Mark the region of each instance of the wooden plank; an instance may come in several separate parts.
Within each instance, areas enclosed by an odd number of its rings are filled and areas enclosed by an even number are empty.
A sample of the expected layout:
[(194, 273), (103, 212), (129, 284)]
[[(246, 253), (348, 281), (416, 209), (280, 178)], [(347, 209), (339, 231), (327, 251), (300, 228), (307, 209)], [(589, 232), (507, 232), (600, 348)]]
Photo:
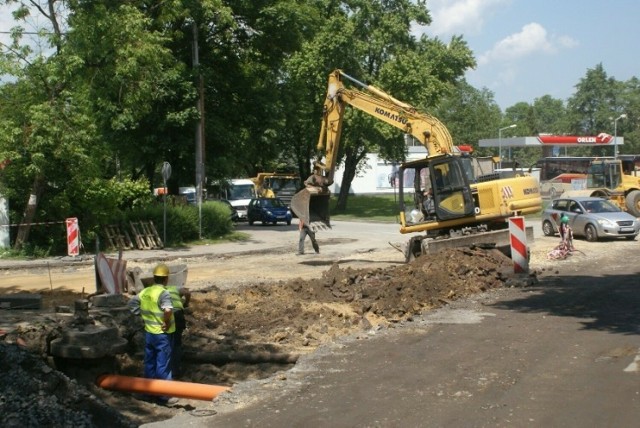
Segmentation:
[(149, 249), (148, 245), (147, 245), (143, 235), (139, 230), (139, 226), (137, 222), (130, 222), (130, 226), (136, 243), (139, 250), (140, 249)]
[(109, 247), (116, 248), (116, 244), (114, 239), (113, 230), (113, 225), (105, 225), (104, 228), (105, 235), (107, 239)]
[(149, 223), (153, 233), (155, 236), (156, 242), (158, 243), (159, 247), (160, 248), (164, 248), (164, 244), (158, 233), (158, 232), (153, 222), (153, 221), (150, 220)]
[(153, 233), (152, 233), (149, 225), (148, 222), (142, 221), (140, 223), (146, 241), (150, 247), (154, 249), (159, 247), (156, 242)]

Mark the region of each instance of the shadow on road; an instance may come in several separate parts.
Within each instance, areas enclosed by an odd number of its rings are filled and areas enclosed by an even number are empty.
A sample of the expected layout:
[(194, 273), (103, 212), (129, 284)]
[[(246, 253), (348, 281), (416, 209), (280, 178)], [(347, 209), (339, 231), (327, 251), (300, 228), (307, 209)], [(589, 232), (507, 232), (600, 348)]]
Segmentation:
[(585, 319), (581, 322), (584, 330), (608, 331), (623, 334), (640, 334), (640, 313), (639, 272), (629, 274), (590, 276), (563, 276), (542, 278), (540, 283), (530, 289), (533, 293), (524, 298), (508, 301), (499, 302), (491, 306), (499, 308), (531, 313), (546, 313), (552, 315)]

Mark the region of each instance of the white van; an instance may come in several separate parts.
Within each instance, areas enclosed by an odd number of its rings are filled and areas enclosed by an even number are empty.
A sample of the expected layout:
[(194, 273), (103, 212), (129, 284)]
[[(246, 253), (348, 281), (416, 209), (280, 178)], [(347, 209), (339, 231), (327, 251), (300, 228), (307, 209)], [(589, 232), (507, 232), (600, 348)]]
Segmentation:
[(257, 197), (256, 187), (254, 182), (249, 179), (232, 179), (230, 182), (230, 186), (226, 193), (226, 198), (236, 210), (238, 215), (238, 220), (247, 220), (247, 211), (249, 203), (252, 199)]

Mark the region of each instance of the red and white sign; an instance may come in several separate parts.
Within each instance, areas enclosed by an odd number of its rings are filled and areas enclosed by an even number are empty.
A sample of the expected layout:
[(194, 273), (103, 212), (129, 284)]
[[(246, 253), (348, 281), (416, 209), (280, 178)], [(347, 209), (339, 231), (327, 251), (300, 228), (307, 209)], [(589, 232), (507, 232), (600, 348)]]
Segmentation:
[(613, 144), (614, 137), (605, 133), (601, 133), (596, 136), (558, 136), (554, 135), (538, 136), (538, 140), (543, 144), (554, 145), (561, 145), (565, 144), (570, 145), (596, 145), (600, 144), (604, 145)]
[(528, 250), (526, 240), (525, 220), (524, 217), (519, 216), (509, 218), (509, 226), (511, 250), (511, 256), (514, 266), (514, 273), (528, 273)]
[(79, 255), (79, 235), (78, 218), (67, 218), (66, 221), (67, 236), (68, 256), (75, 256)]

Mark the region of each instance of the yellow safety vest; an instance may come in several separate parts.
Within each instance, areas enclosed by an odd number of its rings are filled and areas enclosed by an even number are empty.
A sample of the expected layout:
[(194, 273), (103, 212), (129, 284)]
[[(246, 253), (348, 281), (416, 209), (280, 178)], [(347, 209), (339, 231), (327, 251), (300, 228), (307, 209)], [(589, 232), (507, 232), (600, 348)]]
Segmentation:
[(175, 321), (172, 313), (169, 328), (165, 331), (162, 330), (162, 326), (164, 322), (164, 313), (159, 305), (160, 295), (167, 290), (161, 285), (155, 284), (144, 289), (139, 293), (141, 315), (145, 325), (145, 331), (154, 334), (171, 333), (175, 332)]
[(166, 290), (169, 292), (174, 310), (180, 310), (184, 309), (184, 306), (181, 297), (179, 289), (177, 286), (165, 286)]

